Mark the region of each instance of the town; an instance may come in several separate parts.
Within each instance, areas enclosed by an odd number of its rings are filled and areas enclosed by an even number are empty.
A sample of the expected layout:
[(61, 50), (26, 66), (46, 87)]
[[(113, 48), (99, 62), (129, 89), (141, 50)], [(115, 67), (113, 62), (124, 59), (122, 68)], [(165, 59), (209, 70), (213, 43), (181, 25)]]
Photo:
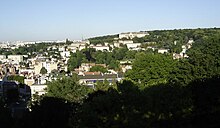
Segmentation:
[[(129, 32), (127, 33), (122, 33), (118, 35), (118, 38), (114, 38), (114, 40), (112, 43), (104, 42), (101, 44), (90, 44), (90, 40), (74, 41), (67, 40), (59, 41), (47, 41), (39, 42), (41, 41), (30, 42), (4, 43), (0, 44), (0, 48), (5, 50), (18, 49), (21, 47), (30, 47), (33, 45), (40, 44), (44, 45), (49, 44), (46, 48), (46, 52), (34, 51), (33, 53), (29, 53), (29, 52), (25, 55), (0, 55), (1, 65), (0, 64), (1, 80), (2, 80), (0, 94), (2, 95), (6, 95), (7, 91), (12, 88), (7, 86), (16, 85), (14, 89), (18, 89), (20, 83), (24, 84), (23, 88), (19, 90), (19, 94), (24, 95), (32, 95), (36, 94), (41, 95), (46, 93), (47, 81), (57, 80), (58, 74), (62, 72), (64, 76), (69, 76), (73, 73), (76, 73), (78, 75), (80, 84), (94, 88), (94, 84), (98, 81), (102, 81), (106, 80), (110, 82), (115, 81), (120, 81), (123, 79), (123, 75), (127, 70), (132, 69), (132, 59), (123, 60), (119, 61), (119, 68), (117, 71), (113, 69), (109, 69), (105, 63), (83, 63), (73, 70), (69, 70), (68, 66), (68, 62), (70, 58), (72, 53), (76, 53), (77, 51), (81, 51), (87, 49), (93, 49), (97, 52), (112, 52), (116, 48), (120, 48), (124, 46), (130, 51), (140, 51), (149, 50), (156, 51), (161, 54), (166, 54), (170, 53), (170, 49), (160, 48), (153, 47), (156, 42), (134, 43), (132, 39), (135, 38), (142, 38), (150, 34), (147, 32)], [(173, 53), (173, 59), (187, 58), (186, 51), (191, 48), (194, 41), (192, 40), (188, 40), (188, 44), (182, 45), (182, 51), (179, 53)], [(93, 71), (90, 70), (95, 67), (101, 67), (107, 70), (105, 71), (107, 72)], [(23, 79), (20, 81), (16, 81), (16, 79), (9, 79), (14, 77), (20, 77)], [(142, 46), (147, 44), (149, 45), (145, 48)], [(176, 40), (173, 44), (176, 45)], [(68, 45), (67, 42), (71, 42)], [(34, 52), (35, 56), (32, 55)]]

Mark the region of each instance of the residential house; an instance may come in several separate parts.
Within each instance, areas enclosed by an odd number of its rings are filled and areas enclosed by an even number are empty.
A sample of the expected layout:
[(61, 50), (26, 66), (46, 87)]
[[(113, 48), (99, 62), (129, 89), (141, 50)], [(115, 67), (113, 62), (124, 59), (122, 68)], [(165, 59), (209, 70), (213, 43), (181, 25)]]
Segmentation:
[(82, 72), (82, 73), (87, 72), (89, 72), (92, 67), (95, 66), (101, 66), (106, 67), (106, 64), (102, 64), (88, 63), (82, 63), (80, 67), (79, 68), (79, 73)]
[(28, 85), (29, 86), (33, 85), (35, 83), (35, 79), (31, 78), (32, 79), (24, 79), (24, 84)]
[(133, 42), (133, 40), (119, 40), (118, 43), (121, 44), (125, 45), (128, 44), (132, 44)]
[(70, 51), (64, 51), (60, 52), (61, 57), (63, 58), (67, 58), (71, 56), (70, 53)]
[(121, 81), (122, 79), (122, 75), (116, 74), (103, 74), (99, 72), (90, 72), (82, 75), (78, 75), (80, 85), (81, 84), (82, 84), (92, 87), (94, 87), (94, 84), (99, 81), (100, 82), (104, 82), (106, 79), (110, 84), (113, 83), (115, 80), (115, 82), (117, 81)]
[(127, 44), (126, 44), (128, 49), (131, 50), (135, 49), (141, 46), (141, 43), (129, 43)]
[(161, 48), (163, 49), (158, 49), (158, 53), (165, 54), (163, 53), (168, 53), (168, 49), (165, 49)]
[(44, 85), (39, 84), (35, 84), (30, 86), (31, 92), (32, 97), (34, 94), (38, 95), (42, 95), (46, 94), (46, 91), (47, 85), (43, 84)]
[(34, 68), (35, 74), (40, 74), (40, 71), (42, 67), (45, 67), (47, 71), (47, 73), (51, 73), (52, 70), (57, 70), (58, 68), (58, 63), (56, 62), (44, 61), (46, 62), (39, 62), (39, 63), (34, 65)]
[(15, 63), (20, 64), (18, 63), (23, 62), (23, 55), (8, 55), (8, 60), (10, 60), (14, 62)]
[(94, 46), (90, 47), (93, 48), (97, 51), (103, 51), (101, 52), (105, 51), (109, 51), (109, 46), (102, 46), (96, 45), (98, 46)]

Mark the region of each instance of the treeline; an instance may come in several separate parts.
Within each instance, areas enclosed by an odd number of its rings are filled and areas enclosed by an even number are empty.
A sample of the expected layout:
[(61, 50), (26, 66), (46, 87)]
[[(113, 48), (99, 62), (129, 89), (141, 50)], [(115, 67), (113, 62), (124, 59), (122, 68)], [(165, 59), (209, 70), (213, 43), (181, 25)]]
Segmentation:
[[(199, 41), (203, 38), (214, 36), (220, 34), (220, 28), (199, 28), (197, 29), (183, 29), (165, 30), (160, 30), (148, 31), (150, 35), (144, 36), (146, 37), (138, 38), (136, 37), (132, 39), (134, 43), (143, 43), (142, 47), (146, 47), (150, 45), (148, 44), (143, 44), (146, 42), (154, 42), (157, 44), (149, 44), (152, 45), (158, 48), (165, 48), (170, 49), (171, 52), (181, 53), (181, 46), (185, 44), (191, 39), (192, 39), (195, 41)], [(118, 35), (107, 35), (109, 36), (105, 36), (92, 38), (89, 39), (92, 45), (93, 44), (104, 44), (105, 42), (112, 43), (113, 43), (114, 39), (114, 38), (118, 38)], [(173, 43), (176, 42), (176, 44)]]
[(90, 43), (95, 45), (100, 44), (104, 44), (105, 42), (109, 43), (113, 43), (114, 39), (114, 38), (118, 38), (118, 35), (106, 35), (108, 36), (103, 36), (91, 38), (89, 38)]

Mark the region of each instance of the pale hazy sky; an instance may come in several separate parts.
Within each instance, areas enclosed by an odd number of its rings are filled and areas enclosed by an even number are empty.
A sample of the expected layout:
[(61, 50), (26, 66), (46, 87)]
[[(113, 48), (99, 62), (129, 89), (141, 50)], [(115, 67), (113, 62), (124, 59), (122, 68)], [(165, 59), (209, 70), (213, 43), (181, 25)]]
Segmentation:
[(158, 29), (193, 28), (216, 27), (220, 27), (220, 0), (0, 0), (0, 41), (10, 41), (21, 40), (25, 41), (44, 40), (61, 40), (66, 38), (73, 39), (81, 39), (82, 37), (86, 38), (96, 36), (130, 31), (151, 30)]

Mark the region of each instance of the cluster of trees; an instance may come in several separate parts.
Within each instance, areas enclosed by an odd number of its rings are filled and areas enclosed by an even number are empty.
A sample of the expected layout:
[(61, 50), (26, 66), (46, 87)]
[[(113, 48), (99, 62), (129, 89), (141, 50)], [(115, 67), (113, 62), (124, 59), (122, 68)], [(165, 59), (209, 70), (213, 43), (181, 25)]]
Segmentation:
[(98, 66), (94, 66), (89, 70), (92, 72), (99, 72), (104, 73), (108, 72), (108, 71), (105, 67), (97, 65)]
[(3, 99), (0, 98), (0, 121), (1, 127), (6, 128), (10, 128), (12, 125), (11, 126), (12, 122), (11, 123), (12, 119), (10, 112), (6, 106), (6, 104)]
[(108, 68), (112, 69), (116, 69), (116, 71), (119, 67), (119, 61), (121, 60), (134, 59), (135, 55), (138, 52), (134, 51), (129, 51), (127, 47), (125, 46), (124, 46), (120, 48), (116, 48), (111, 52), (107, 51), (101, 52), (103, 51), (95, 51), (95, 49), (89, 48), (84, 49), (80, 51), (75, 52), (77, 53), (72, 53), (70, 58), (68, 62), (68, 66), (69, 70), (73, 70), (73, 69), (78, 67), (82, 64), (80, 63), (90, 62), (100, 64), (104, 64), (108, 65)]
[[(220, 100), (219, 102), (220, 95), (219, 93), (220, 89), (219, 85), (220, 79), (219, 77), (212, 77), (214, 78), (199, 80), (195, 80), (185, 86), (181, 86), (177, 84), (170, 83), (153, 85), (145, 88), (141, 88), (139, 83), (133, 82), (129, 80), (125, 80), (121, 83), (119, 83), (114, 87), (110, 87), (104, 90), (87, 90), (85, 91), (83, 86), (80, 86), (75, 82), (70, 79), (63, 81), (57, 81), (54, 86), (59, 83), (59, 88), (54, 89), (45, 96), (40, 98), (41, 99), (32, 104), (31, 111), (26, 113), (23, 118), (14, 121), (14, 123), (11, 122), (11, 126), (15, 128), (21, 128), (32, 127), (41, 128), (58, 127), (69, 128), (78, 127), (82, 128), (91, 127), (150, 127), (158, 128), (163, 127), (172, 127), (170, 128), (178, 127), (182, 128), (201, 127), (219, 127), (220, 125), (219, 121), (220, 117)], [(83, 98), (76, 98), (78, 97), (85, 97)], [(49, 89), (54, 87), (50, 86)]]
[(11, 75), (6, 78), (10, 81), (11, 80), (16, 81), (20, 83), (24, 84), (24, 81), (25, 77), (23, 76), (13, 75)]
[(196, 79), (210, 78), (213, 76), (219, 75), (220, 73), (220, 66), (219, 68), (220, 60), (219, 56), (220, 54), (220, 34), (219, 34), (214, 36), (214, 35), (210, 37), (204, 37), (200, 40), (196, 40), (193, 46), (194, 47), (187, 51), (187, 55), (189, 56), (189, 59), (178, 60), (174, 60), (173, 61), (172, 56), (168, 55), (154, 54), (139, 53), (137, 54), (133, 63), (133, 69), (127, 72), (126, 76), (137, 82), (141, 83), (144, 85), (152, 85), (160, 83), (175, 82), (183, 84), (187, 84), (193, 80)]
[(105, 36), (91, 38), (89, 39), (90, 43), (95, 45), (99, 44), (103, 44), (103, 46), (105, 42), (109, 43), (113, 43), (114, 39), (114, 38), (118, 38), (118, 35), (109, 35)]
[[(165, 48), (170, 49), (171, 52), (181, 53), (181, 46), (187, 43), (189, 39), (194, 39), (192, 40), (198, 41), (202, 39), (203, 38), (211, 37), (215, 35), (220, 33), (220, 29), (218, 28), (208, 28), (206, 29), (188, 29), (162, 30), (149, 31), (149, 35), (142, 38), (133, 38), (133, 41), (136, 43), (152, 42), (156, 42), (157, 43), (152, 45), (159, 48)], [(143, 45), (143, 47), (147, 46), (149, 45)], [(173, 43), (176, 42), (176, 44)]]

